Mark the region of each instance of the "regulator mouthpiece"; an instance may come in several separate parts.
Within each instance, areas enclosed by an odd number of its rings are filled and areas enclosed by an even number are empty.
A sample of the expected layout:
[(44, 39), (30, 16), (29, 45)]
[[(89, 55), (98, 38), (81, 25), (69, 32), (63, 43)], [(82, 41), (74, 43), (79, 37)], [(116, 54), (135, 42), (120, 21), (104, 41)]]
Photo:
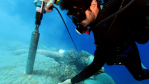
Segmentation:
[(87, 33), (89, 36), (90, 34), (91, 29), (86, 27), (82, 28), (77, 28), (74, 30), (78, 31), (76, 32), (80, 34)]

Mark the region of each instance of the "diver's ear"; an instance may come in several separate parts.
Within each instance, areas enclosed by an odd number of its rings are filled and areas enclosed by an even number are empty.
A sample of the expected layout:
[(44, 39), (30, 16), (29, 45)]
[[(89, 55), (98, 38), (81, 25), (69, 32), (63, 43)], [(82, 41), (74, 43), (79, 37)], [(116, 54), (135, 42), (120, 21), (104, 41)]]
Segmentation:
[(90, 8), (92, 10), (94, 10), (98, 8), (97, 5), (97, 1), (96, 0), (92, 0)]

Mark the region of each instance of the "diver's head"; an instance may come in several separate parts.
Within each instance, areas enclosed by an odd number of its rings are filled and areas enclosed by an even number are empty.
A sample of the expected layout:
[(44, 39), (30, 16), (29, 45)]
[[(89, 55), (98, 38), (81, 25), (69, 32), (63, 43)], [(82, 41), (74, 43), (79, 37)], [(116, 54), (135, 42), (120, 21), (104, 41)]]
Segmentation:
[[(91, 25), (96, 19), (100, 8), (100, 0), (62, 0), (59, 5), (61, 6), (59, 7), (63, 10), (68, 10), (68, 11), (67, 15), (71, 18), (73, 22), (77, 27), (78, 29), (78, 27), (81, 28), (86, 28), (86, 27)], [(87, 29), (83, 29), (81, 30), (85, 30)]]

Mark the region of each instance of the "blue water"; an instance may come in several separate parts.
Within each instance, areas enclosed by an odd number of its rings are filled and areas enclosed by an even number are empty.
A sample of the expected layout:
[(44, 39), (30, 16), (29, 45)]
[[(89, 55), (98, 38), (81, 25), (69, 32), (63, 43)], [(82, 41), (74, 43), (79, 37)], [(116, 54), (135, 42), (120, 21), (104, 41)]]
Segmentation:
[[(33, 0), (0, 0), (0, 39), (12, 41), (20, 41), (28, 44), (30, 43), (31, 33), (34, 30), (35, 26), (35, 17), (36, 9), (34, 5)], [(75, 48), (71, 39), (63, 23), (61, 18), (58, 13), (54, 8), (53, 11), (54, 12), (44, 14), (39, 30), (40, 34), (39, 43), (44, 45), (47, 47), (55, 47), (59, 49), (63, 49), (66, 50), (72, 48), (76, 49)], [(66, 23), (74, 41), (77, 47), (79, 52), (82, 50), (84, 50), (92, 54), (94, 54), (95, 49), (94, 40), (93, 34), (89, 35), (86, 34), (80, 35), (75, 31), (75, 27), (71, 20), (66, 16), (66, 11), (60, 11)], [(149, 84), (149, 80), (137, 81), (135, 80), (124, 66), (107, 66), (105, 63), (105, 72), (109, 74), (114, 80), (116, 84)], [(137, 44), (139, 49), (141, 60), (145, 67), (149, 68), (149, 61), (148, 63), (149, 57), (149, 41), (148, 43), (143, 45)]]

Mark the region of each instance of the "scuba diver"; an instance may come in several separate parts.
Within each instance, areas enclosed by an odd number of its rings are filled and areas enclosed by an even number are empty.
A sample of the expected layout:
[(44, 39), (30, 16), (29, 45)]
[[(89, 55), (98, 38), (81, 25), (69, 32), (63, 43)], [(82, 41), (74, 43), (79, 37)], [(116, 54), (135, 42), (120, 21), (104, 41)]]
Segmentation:
[(105, 63), (108, 65), (125, 65), (125, 66), (135, 79), (139, 81), (147, 79), (149, 79), (149, 70), (142, 66), (137, 46), (135, 42), (139, 43), (140, 44), (144, 44), (148, 42), (149, 38), (149, 28), (148, 23), (146, 17), (149, 16), (149, 0), (104, 0), (103, 2), (100, 0), (45, 0), (47, 4), (45, 8), (46, 11), (49, 12), (48, 8), (54, 4), (55, 4), (59, 5), (62, 10), (66, 10), (68, 11), (67, 16), (71, 18), (73, 22), (76, 26), (76, 31), (80, 34), (87, 32), (85, 33), (89, 34), (92, 30), (94, 36), (96, 48), (94, 55), (94, 59), (92, 63), (83, 70), (77, 75), (71, 79), (68, 79), (62, 83), (58, 83), (61, 84), (74, 84), (84, 80), (88, 78), (100, 70)]

